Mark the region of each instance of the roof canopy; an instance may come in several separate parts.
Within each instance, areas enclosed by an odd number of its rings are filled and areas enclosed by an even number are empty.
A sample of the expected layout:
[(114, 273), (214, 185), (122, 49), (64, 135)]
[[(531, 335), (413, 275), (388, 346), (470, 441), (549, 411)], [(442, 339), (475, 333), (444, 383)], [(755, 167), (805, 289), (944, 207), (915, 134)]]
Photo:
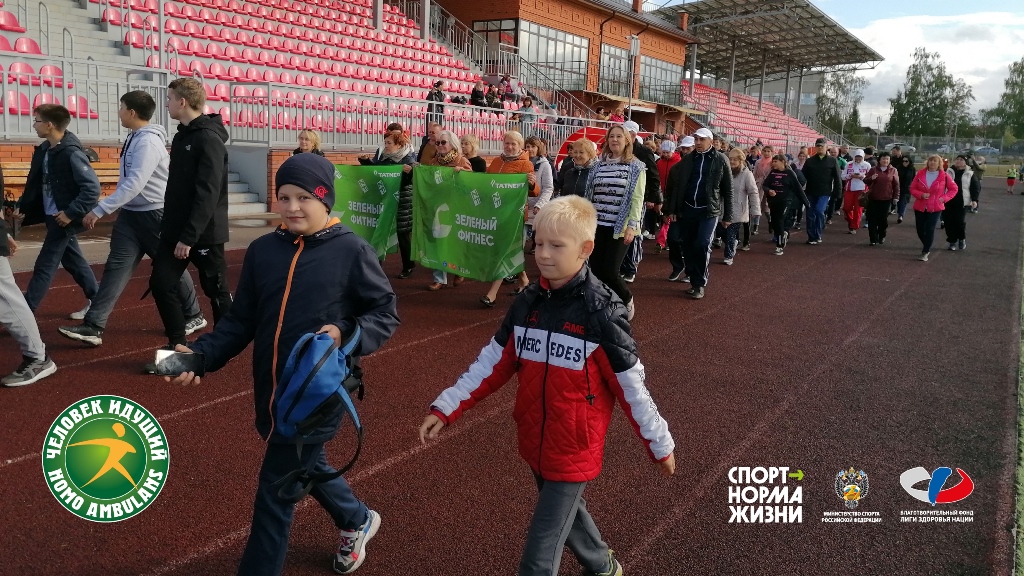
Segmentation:
[(791, 68), (795, 72), (802, 68), (808, 73), (845, 69), (874, 68), (883, 58), (807, 0), (701, 0), (663, 7), (659, 11), (664, 16), (685, 13), (689, 15), (688, 31), (700, 38), (700, 45), (697, 49), (697, 69), (719, 78), (729, 78), (735, 40), (735, 79), (742, 80), (761, 77), (763, 67), (767, 77), (784, 77)]

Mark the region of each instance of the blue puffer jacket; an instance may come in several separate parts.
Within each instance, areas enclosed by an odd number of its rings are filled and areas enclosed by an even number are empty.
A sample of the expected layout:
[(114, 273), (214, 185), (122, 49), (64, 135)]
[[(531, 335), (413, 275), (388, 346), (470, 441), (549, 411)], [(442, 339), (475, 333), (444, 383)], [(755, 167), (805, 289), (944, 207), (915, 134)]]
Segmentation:
[[(234, 301), (228, 314), (217, 323), (213, 332), (200, 337), (190, 348), (205, 355), (207, 371), (216, 371), (253, 342), (253, 372), (256, 429), (264, 439), (285, 442), (283, 438), (271, 434), (274, 420), (272, 400), (288, 357), (299, 337), (333, 323), (347, 336), (359, 325), (363, 334), (352, 355), (358, 357), (374, 352), (390, 338), (399, 324), (396, 307), (397, 299), (372, 247), (333, 218), (330, 226), (309, 236), (298, 236), (282, 228), (256, 239), (247, 249)], [(307, 442), (323, 442), (331, 437), (313, 434)], [(336, 423), (327, 423), (323, 428), (334, 430)]]

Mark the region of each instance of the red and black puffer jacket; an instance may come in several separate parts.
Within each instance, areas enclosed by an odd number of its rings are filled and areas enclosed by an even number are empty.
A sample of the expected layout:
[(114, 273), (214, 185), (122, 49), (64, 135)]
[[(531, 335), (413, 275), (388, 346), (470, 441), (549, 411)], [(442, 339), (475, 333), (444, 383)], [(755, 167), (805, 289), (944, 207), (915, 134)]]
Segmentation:
[(559, 289), (549, 289), (546, 279), (531, 285), (515, 301), (498, 331), (466, 373), (434, 401), (430, 410), (450, 426), (462, 413), (504, 385), (515, 373), (519, 382), (513, 415), (518, 431), (519, 452), (535, 473), (550, 481), (583, 482), (595, 479), (601, 470), (605, 437), (616, 399), (654, 462), (664, 460), (673, 452), (674, 444), (666, 421), (662, 419), (644, 383), (644, 374), (621, 300), (584, 266), (578, 275)]

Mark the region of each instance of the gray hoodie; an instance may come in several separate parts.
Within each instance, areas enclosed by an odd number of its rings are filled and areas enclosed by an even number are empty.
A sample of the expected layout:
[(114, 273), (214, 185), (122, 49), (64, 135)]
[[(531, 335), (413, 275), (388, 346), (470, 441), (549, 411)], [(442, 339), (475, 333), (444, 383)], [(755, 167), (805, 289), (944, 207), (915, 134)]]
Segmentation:
[(169, 155), (166, 146), (166, 132), (163, 126), (155, 124), (149, 124), (130, 133), (123, 148), (120, 159), (120, 178), (115, 192), (102, 200), (93, 211), (96, 216), (101, 217), (111, 214), (120, 208), (125, 210), (141, 212), (162, 209), (168, 177)]

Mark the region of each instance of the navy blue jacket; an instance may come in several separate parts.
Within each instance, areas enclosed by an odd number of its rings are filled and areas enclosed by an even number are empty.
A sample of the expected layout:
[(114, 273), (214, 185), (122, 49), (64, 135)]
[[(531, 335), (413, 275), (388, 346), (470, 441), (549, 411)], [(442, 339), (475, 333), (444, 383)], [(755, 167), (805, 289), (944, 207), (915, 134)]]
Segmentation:
[(81, 219), (96, 207), (101, 193), (99, 180), (86, 155), (77, 136), (68, 131), (57, 145), (51, 148), (49, 141), (45, 141), (34, 150), (23, 194), (19, 201), (20, 211), (25, 217), (21, 225), (26, 226), (45, 222), (45, 213), (43, 199), (43, 158), (46, 153), (50, 154), (48, 166), (51, 192), (56, 208), (72, 220), (64, 229), (69, 234), (76, 234), (85, 230)]
[[(254, 384), (255, 424), (264, 440), (271, 436), (273, 395), (291, 350), (302, 335), (316, 331), (326, 324), (338, 325), (344, 336), (350, 335), (358, 323), (363, 335), (352, 355), (357, 357), (372, 353), (389, 339), (399, 324), (396, 307), (397, 299), (372, 247), (348, 228), (334, 220), (334, 225), (309, 236), (298, 236), (282, 228), (256, 239), (247, 249), (238, 285), (230, 311), (217, 323), (213, 331), (199, 338), (190, 349), (205, 354), (206, 369), (211, 372), (219, 369), (253, 342), (252, 361)], [(325, 441), (330, 437), (309, 437), (310, 442)], [(286, 441), (274, 434), (271, 441)]]

